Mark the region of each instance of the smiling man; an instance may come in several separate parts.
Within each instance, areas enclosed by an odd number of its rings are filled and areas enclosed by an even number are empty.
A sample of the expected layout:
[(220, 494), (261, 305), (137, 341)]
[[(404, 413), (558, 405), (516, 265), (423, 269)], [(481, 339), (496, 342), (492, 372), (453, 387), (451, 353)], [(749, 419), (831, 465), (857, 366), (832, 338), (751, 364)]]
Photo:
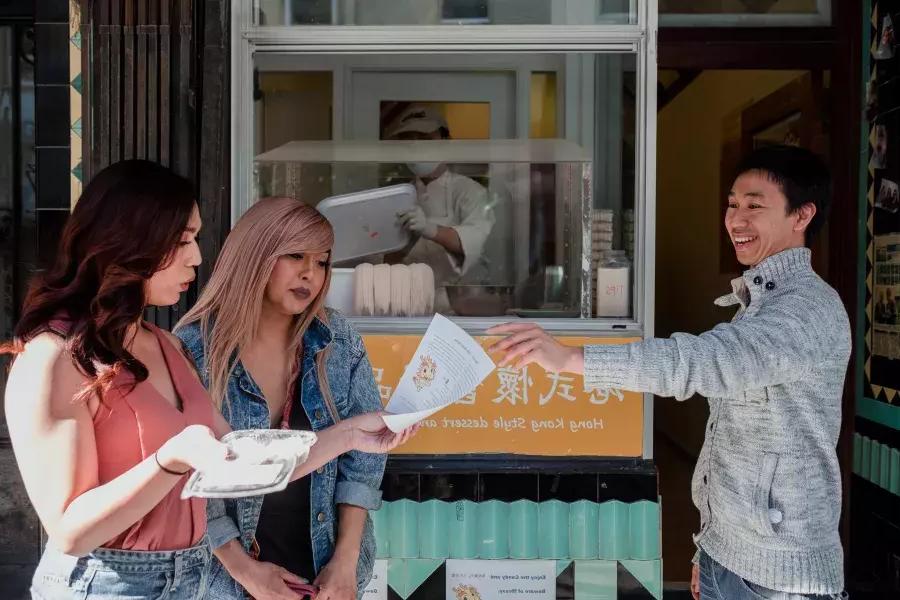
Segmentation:
[(825, 164), (809, 151), (789, 146), (772, 146), (755, 151), (742, 162), (727, 201), (725, 224), (739, 261), (749, 269), (732, 282), (732, 292), (714, 301), (719, 307), (738, 306), (733, 319), (699, 335), (677, 333), (666, 339), (652, 339), (621, 346), (564, 347), (534, 324), (505, 324), (487, 332), (507, 336), (492, 349), (506, 352), (501, 364), (539, 364), (548, 371), (583, 373), (587, 385), (631, 390), (684, 399), (698, 393), (709, 398), (710, 414), (692, 485), (693, 497), (700, 514), (700, 530), (695, 539), (698, 549), (692, 580), (693, 597), (712, 600), (841, 598), (843, 587), (843, 554), (837, 527), (841, 509), (841, 481), (836, 449), (841, 422), (841, 396), (851, 348), (851, 333), (847, 314), (836, 292), (812, 270), (807, 245), (825, 222), (831, 197), (830, 175)]

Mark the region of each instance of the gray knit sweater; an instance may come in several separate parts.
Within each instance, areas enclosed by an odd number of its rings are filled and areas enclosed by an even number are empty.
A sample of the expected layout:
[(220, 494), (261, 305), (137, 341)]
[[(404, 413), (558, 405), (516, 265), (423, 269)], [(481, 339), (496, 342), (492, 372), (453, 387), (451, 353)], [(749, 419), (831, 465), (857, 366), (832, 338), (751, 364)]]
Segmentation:
[(841, 421), (841, 396), (851, 348), (851, 333), (847, 314), (836, 292), (811, 269), (809, 249), (790, 249), (770, 257), (732, 282), (733, 293), (715, 300), (719, 306), (740, 305), (734, 319), (700, 335), (676, 334), (667, 339), (653, 339), (622, 346), (586, 346), (585, 351), (585, 383), (645, 392), (685, 399), (696, 393), (709, 397), (710, 412), (705, 439), (692, 482), (693, 499), (701, 514), (701, 532), (694, 537), (697, 545), (723, 566), (750, 582), (775, 590), (809, 594), (835, 594), (843, 590), (843, 556), (838, 530), (841, 502), (841, 481), (836, 449)]

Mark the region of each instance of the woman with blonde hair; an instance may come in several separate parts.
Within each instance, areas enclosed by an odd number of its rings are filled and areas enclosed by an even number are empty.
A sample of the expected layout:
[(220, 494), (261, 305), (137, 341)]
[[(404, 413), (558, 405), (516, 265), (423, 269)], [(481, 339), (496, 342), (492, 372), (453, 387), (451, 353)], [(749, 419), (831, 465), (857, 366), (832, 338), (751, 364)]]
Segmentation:
[[(331, 271), (329, 260), (334, 234), (328, 221), (314, 208), (291, 198), (269, 198), (259, 201), (239, 220), (225, 242), (210, 280), (193, 309), (186, 314), (174, 329), (193, 357), (214, 400), (234, 429), (277, 427), (318, 431), (337, 426), (354, 415), (376, 415), (382, 404), (361, 337), (340, 314), (324, 307)], [(209, 503), (209, 535), (217, 560), (212, 566), (210, 594), (216, 598), (244, 598), (244, 589), (257, 599), (293, 597), (286, 584), (295, 574), (315, 582), (320, 600), (355, 600), (370, 579), (374, 555), (374, 539), (367, 511), (380, 507), (380, 484), (385, 464), (385, 456), (352, 450), (318, 469), (310, 478), (291, 483), (284, 491), (269, 496)]]

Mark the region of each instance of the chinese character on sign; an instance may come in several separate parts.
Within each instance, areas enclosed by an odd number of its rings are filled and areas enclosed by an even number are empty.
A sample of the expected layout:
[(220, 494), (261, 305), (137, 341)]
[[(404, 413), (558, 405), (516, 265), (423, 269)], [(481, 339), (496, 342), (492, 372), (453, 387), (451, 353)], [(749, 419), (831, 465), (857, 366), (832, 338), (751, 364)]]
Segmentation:
[(458, 402), (459, 404), (470, 405), (474, 405), (477, 393), (477, 389), (462, 397)]
[(383, 385), (381, 383), (384, 373), (384, 368), (373, 368), (373, 373), (375, 380), (378, 385), (378, 389), (380, 397), (382, 401), (388, 401), (392, 394), (392, 387)]
[(617, 398), (620, 402), (624, 401), (624, 395), (620, 389), (591, 387), (585, 385), (584, 391), (591, 394), (589, 400), (591, 404), (602, 405), (607, 403), (611, 396)]
[(533, 384), (533, 380), (528, 376), (527, 366), (520, 370), (509, 367), (498, 367), (497, 372), (500, 383), (498, 391), (498, 396), (492, 400), (496, 405), (508, 400), (511, 405), (515, 406), (520, 403), (528, 405), (528, 388)]
[(577, 399), (572, 393), (572, 389), (575, 377), (564, 375), (559, 373), (547, 372), (547, 375), (551, 382), (551, 387), (548, 393), (539, 397), (539, 404), (542, 406), (550, 402), (553, 397), (558, 395), (562, 399), (573, 402)]

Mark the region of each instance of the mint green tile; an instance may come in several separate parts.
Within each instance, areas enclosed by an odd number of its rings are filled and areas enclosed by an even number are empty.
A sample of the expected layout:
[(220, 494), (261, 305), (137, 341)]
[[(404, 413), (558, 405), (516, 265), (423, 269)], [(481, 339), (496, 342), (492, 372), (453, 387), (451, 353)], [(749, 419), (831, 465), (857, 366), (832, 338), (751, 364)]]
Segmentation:
[(577, 559), (599, 559), (599, 504), (588, 500), (581, 500), (570, 504), (569, 526), (570, 557)]
[(380, 510), (374, 511), (370, 511), (370, 516), (372, 520), (374, 533), (376, 544), (376, 558), (381, 559), (390, 557), (389, 530), (390, 526), (388, 512), (389, 512), (390, 502), (383, 502)]
[(497, 500), (487, 500), (478, 504), (478, 519), (480, 536), (479, 557), (483, 559), (504, 559), (509, 557), (509, 508), (507, 503)]
[(562, 560), (558, 560), (557, 565), (556, 576), (559, 577), (569, 566), (573, 561), (569, 559)]
[(450, 506), (446, 501), (432, 499), (418, 504), (419, 554), (420, 558), (439, 559), (446, 559), (449, 555), (449, 540)]
[(79, 29), (70, 39), (71, 43), (78, 49), (80, 50), (82, 45), (82, 37)]
[(874, 484), (879, 485), (881, 472), (880, 468), (881, 446), (879, 442), (872, 440), (870, 447), (870, 463), (869, 480)]
[(72, 125), (72, 130), (78, 137), (82, 137), (82, 118), (78, 118)]
[(891, 449), (890, 462), (889, 490), (896, 495), (900, 495), (900, 450), (895, 448)]
[(457, 559), (473, 559), (479, 556), (480, 539), (478, 524), (478, 505), (474, 502), (467, 500), (454, 502), (449, 534), (450, 557)]
[(418, 516), (417, 503), (407, 499), (392, 501), (388, 513), (390, 526), (388, 532), (390, 552), (393, 558), (418, 558)]
[(599, 555), (601, 559), (620, 559), (627, 558), (629, 529), (629, 505), (617, 500), (612, 500), (600, 503), (599, 510)]
[(83, 169), (82, 162), (79, 162), (72, 170), (72, 172), (78, 180), (83, 182)]
[(868, 480), (870, 475), (871, 451), (872, 440), (866, 436), (862, 436), (862, 450), (861, 469), (860, 476)]
[(891, 448), (885, 444), (881, 444), (880, 463), (880, 470), (879, 485), (885, 489), (890, 489), (890, 452)]
[(72, 87), (77, 90), (80, 94), (82, 93), (83, 83), (82, 75), (80, 72), (71, 82)]
[(651, 560), (647, 561), (639, 560), (622, 560), (621, 563), (657, 600), (662, 600), (662, 585), (661, 560)]
[(853, 463), (852, 472), (855, 474), (860, 475), (862, 466), (862, 436), (858, 433), (854, 433), (853, 440)]
[(660, 558), (660, 512), (658, 503), (645, 500), (631, 503), (629, 507), (629, 549), (628, 556), (633, 559), (648, 560)]
[(576, 560), (574, 576), (575, 598), (579, 600), (617, 600), (618, 577), (617, 573), (618, 569), (616, 561), (600, 561)]
[(388, 584), (401, 598), (405, 600), (414, 592), (445, 562), (439, 559), (388, 559)]
[(539, 503), (539, 554), (542, 559), (560, 559), (569, 557), (569, 504), (558, 500), (554, 499)]
[(511, 559), (537, 559), (539, 554), (538, 547), (538, 504), (532, 501), (521, 499), (509, 504), (509, 534), (510, 544), (509, 551)]

